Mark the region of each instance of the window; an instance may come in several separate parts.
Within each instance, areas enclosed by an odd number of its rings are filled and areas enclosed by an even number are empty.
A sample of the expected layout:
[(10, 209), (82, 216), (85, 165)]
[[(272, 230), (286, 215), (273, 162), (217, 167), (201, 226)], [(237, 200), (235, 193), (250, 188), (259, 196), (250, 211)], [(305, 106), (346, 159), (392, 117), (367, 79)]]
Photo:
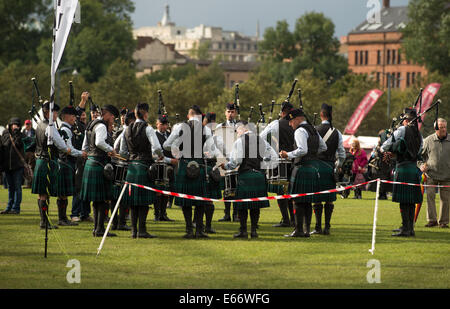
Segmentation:
[(380, 82), (380, 72), (377, 72), (376, 77), (376, 81), (379, 82)]
[(229, 43), (226, 43), (225, 45), (225, 49), (228, 50), (229, 48)]
[(232, 61), (235, 61), (236, 59), (236, 55), (232, 55), (231, 58)]
[(256, 52), (257, 48), (257, 44), (254, 44), (254, 49)]
[(358, 51), (355, 51), (355, 65), (358, 65)]
[(242, 62), (244, 61), (244, 56), (243, 55), (239, 55), (239, 61)]
[(406, 82), (406, 86), (409, 87), (410, 85), (410, 74), (411, 73), (407, 72)]
[(251, 44), (247, 44), (247, 50), (251, 50)]
[(395, 64), (396, 62), (396, 50), (392, 50), (392, 64)]
[(236, 43), (233, 43), (233, 48), (235, 51), (236, 47)]
[(399, 49), (398, 51), (397, 55), (398, 53), (397, 62), (399, 64), (401, 64), (401, 54)]
[(380, 65), (381, 63), (381, 50), (378, 50), (377, 53), (377, 64)]
[(363, 57), (364, 59), (364, 55), (363, 51), (360, 51), (360, 60), (359, 58), (360, 65), (363, 65), (364, 64), (364, 60)]
[(222, 49), (222, 43), (218, 43), (218, 48), (219, 50)]
[(415, 72), (412, 72), (411, 77), (411, 83), (414, 84), (415, 82)]
[(365, 51), (365, 65), (369, 64), (368, 63), (368, 51)]
[(390, 64), (390, 59), (391, 55), (390, 50), (387, 50), (387, 58), (386, 56), (387, 60), (387, 64)]
[(396, 85), (397, 83), (396, 87), (399, 88), (400, 88), (401, 74), (399, 71), (397, 74)]

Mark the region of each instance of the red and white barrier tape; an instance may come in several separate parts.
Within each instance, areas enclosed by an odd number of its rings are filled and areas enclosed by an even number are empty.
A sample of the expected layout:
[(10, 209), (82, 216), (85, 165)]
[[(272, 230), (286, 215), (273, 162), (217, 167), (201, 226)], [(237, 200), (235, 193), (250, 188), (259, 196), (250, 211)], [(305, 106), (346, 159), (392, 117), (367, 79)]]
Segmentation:
[(434, 185), (418, 184), (402, 182), (391, 181), (387, 180), (379, 180), (384, 183), (395, 184), (405, 185), (414, 186), (432, 187), (445, 188), (450, 188), (450, 185)]
[(186, 194), (156, 189), (151, 187), (141, 185), (127, 182), (125, 182), (125, 185), (129, 185), (129, 193), (131, 196), (131, 186), (134, 186), (167, 195), (171, 195), (177, 197), (190, 199), (203, 201), (218, 202), (254, 202), (270, 200), (288, 199), (306, 196), (319, 194), (323, 194), (339, 192), (347, 190), (356, 187), (365, 185), (369, 183), (375, 182), (378, 180), (374, 180), (368, 181), (357, 185), (353, 185), (334, 189), (326, 190), (318, 192), (293, 194), (272, 196), (260, 197), (240, 199), (230, 200), (208, 198)]

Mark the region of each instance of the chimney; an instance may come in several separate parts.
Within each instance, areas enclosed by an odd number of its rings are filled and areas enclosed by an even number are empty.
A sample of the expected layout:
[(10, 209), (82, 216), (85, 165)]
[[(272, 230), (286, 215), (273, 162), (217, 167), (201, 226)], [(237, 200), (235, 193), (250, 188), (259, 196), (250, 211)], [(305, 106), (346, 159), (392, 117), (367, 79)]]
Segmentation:
[(390, 6), (390, 0), (383, 0), (383, 7), (385, 8), (389, 8)]

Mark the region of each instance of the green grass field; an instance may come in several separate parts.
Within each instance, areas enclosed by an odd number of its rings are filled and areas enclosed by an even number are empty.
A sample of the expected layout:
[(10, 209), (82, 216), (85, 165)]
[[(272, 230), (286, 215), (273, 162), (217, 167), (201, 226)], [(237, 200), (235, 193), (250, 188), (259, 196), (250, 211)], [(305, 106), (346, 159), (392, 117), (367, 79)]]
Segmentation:
[[(83, 223), (74, 227), (63, 227), (49, 232), (48, 258), (44, 259), (44, 231), (39, 229), (39, 215), (35, 195), (31, 195), (29, 189), (24, 189), (21, 215), (0, 215), (0, 288), (36, 288), (43, 289), (66, 288), (113, 288), (189, 289), (194, 288), (211, 289), (275, 289), (370, 288), (450, 288), (450, 229), (426, 228), (426, 203), (422, 208), (416, 227), (416, 238), (401, 238), (391, 237), (391, 229), (399, 227), (400, 219), (398, 204), (380, 200), (375, 255), (370, 254), (375, 193), (363, 192), (363, 200), (343, 199), (339, 197), (335, 205), (330, 236), (314, 235), (310, 238), (288, 239), (282, 237), (292, 228), (272, 228), (273, 224), (279, 222), (280, 215), (276, 202), (272, 201), (271, 208), (262, 209), (258, 239), (234, 240), (231, 236), (238, 230), (238, 223), (220, 223), (216, 221), (223, 216), (223, 203), (217, 203), (212, 227), (219, 233), (211, 235), (210, 239), (192, 240), (181, 239), (184, 232), (184, 222), (181, 210), (175, 206), (167, 212), (176, 222), (153, 222), (153, 210), (150, 210), (147, 224), (150, 232), (157, 235), (157, 239), (131, 239), (129, 232), (117, 231), (118, 237), (107, 238), (100, 256), (95, 257), (101, 239), (92, 237), (92, 223)], [(81, 283), (69, 284), (65, 278), (70, 268), (66, 266), (69, 259), (78, 259), (81, 265)], [(366, 265), (371, 258), (379, 260), (381, 267), (381, 283), (367, 283), (367, 273), (372, 269)], [(53, 222), (57, 222), (56, 200), (52, 198), (50, 206), (50, 217)], [(2, 188), (0, 192), (0, 209), (4, 209), (8, 191)], [(315, 222), (313, 215), (312, 228)]]

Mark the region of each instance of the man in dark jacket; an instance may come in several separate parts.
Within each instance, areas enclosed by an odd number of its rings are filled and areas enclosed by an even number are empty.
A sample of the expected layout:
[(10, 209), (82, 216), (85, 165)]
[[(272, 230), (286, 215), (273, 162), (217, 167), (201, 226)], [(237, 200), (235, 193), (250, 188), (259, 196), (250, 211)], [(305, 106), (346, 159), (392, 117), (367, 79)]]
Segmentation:
[(4, 130), (1, 138), (1, 142), (3, 150), (2, 167), (5, 173), (9, 193), (8, 198), (8, 203), (6, 209), (0, 213), (2, 214), (20, 214), (20, 206), (22, 199), (22, 187), (24, 167), (23, 161), (24, 151), (24, 145), (22, 141), (23, 135), (20, 130), (21, 124), (20, 119), (15, 117), (10, 119), (7, 130)]

